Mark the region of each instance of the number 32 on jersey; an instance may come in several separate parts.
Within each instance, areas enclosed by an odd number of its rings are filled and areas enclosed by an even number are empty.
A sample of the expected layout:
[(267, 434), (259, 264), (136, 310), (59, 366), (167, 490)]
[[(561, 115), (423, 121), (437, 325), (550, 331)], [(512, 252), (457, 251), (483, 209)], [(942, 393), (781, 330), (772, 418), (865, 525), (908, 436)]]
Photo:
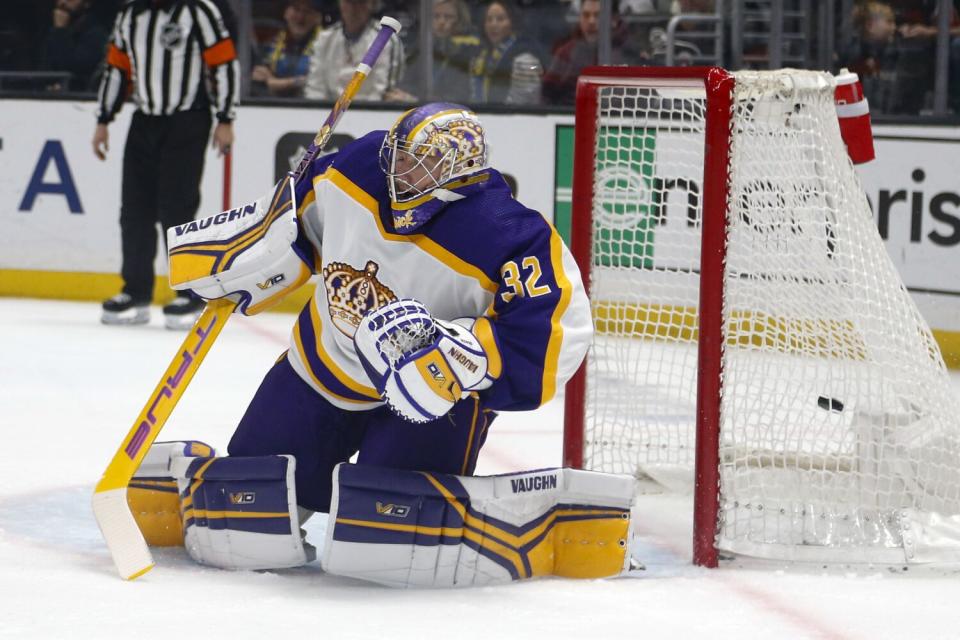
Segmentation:
[(512, 290), (501, 293), (502, 300), (506, 303), (516, 296), (538, 297), (550, 293), (552, 289), (549, 285), (540, 283), (542, 272), (539, 260), (536, 256), (527, 256), (522, 259), (520, 266), (514, 261), (508, 261), (501, 268), (501, 274), (505, 285)]

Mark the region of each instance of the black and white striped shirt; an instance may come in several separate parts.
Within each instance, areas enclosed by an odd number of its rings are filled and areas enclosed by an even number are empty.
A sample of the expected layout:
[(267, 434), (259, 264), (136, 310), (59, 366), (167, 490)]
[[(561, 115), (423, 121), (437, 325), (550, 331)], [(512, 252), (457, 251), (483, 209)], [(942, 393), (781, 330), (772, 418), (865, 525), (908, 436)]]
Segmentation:
[(179, 111), (207, 108), (213, 103), (218, 121), (229, 122), (234, 118), (240, 87), (240, 71), (235, 48), (220, 11), (212, 0), (134, 0), (123, 7), (117, 17), (107, 53), (107, 69), (101, 81), (99, 92), (98, 123), (108, 123), (113, 119), (131, 90), (138, 109), (147, 115), (169, 115)]

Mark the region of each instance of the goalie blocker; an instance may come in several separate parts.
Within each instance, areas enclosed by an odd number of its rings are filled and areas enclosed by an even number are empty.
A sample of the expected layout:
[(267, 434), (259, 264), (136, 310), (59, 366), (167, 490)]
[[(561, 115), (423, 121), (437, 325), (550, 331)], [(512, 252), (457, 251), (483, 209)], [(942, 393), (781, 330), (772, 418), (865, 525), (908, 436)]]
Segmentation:
[[(323, 546), (322, 565), (327, 572), (396, 587), (439, 587), (488, 585), (550, 575), (575, 578), (600, 578), (621, 575), (638, 566), (628, 553), (632, 532), (631, 509), (635, 487), (633, 477), (565, 469), (547, 469), (488, 477), (468, 477), (340, 463), (334, 471), (334, 496)], [(191, 456), (191, 452), (213, 453), (208, 446), (194, 442), (156, 443), (131, 486), (131, 506), (150, 545), (185, 545), (190, 556), (199, 563), (229, 569), (274, 569), (300, 566), (316, 558), (313, 547), (303, 541), (293, 481), (294, 459), (290, 456), (235, 457)]]

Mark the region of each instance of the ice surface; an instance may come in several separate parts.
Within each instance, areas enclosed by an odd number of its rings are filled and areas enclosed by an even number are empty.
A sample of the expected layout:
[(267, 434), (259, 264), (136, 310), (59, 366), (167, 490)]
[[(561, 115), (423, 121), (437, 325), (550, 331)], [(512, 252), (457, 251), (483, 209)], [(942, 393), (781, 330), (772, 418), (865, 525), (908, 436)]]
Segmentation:
[[(402, 639), (541, 638), (549, 640), (600, 638), (960, 638), (960, 569), (830, 568), (737, 561), (711, 571), (690, 566), (690, 499), (672, 496), (648, 496), (641, 500), (642, 535), (639, 552), (648, 569), (636, 578), (590, 581), (547, 579), (503, 586), (460, 590), (394, 590), (325, 575), (315, 563), (301, 569), (270, 572), (230, 572), (195, 566), (181, 549), (155, 550), (156, 568), (141, 579), (126, 583), (117, 577), (90, 510), (91, 490), (184, 336), (164, 330), (158, 307), (147, 327), (105, 327), (98, 323), (98, 304), (0, 299), (0, 638), (245, 638)], [(268, 314), (254, 318), (235, 317), (229, 323), (161, 434), (161, 439), (199, 439), (223, 448), (262, 376), (286, 346), (292, 315)], [(492, 427), (477, 470), (485, 474), (558, 465), (561, 456), (562, 398), (531, 414), (503, 414)], [(322, 521), (311, 521), (310, 537), (317, 536)]]

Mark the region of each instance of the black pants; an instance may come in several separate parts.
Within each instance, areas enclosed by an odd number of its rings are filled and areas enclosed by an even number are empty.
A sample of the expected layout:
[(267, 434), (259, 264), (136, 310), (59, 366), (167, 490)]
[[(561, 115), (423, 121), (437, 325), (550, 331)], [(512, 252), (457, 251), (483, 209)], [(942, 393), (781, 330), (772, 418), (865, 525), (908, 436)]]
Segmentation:
[(150, 300), (153, 292), (158, 223), (164, 229), (192, 220), (196, 214), (200, 199), (200, 184), (212, 117), (207, 110), (180, 112), (170, 116), (148, 116), (138, 111), (134, 114), (124, 149), (120, 222), (122, 246), (122, 260), (121, 275), (124, 282), (123, 291), (137, 300)]

